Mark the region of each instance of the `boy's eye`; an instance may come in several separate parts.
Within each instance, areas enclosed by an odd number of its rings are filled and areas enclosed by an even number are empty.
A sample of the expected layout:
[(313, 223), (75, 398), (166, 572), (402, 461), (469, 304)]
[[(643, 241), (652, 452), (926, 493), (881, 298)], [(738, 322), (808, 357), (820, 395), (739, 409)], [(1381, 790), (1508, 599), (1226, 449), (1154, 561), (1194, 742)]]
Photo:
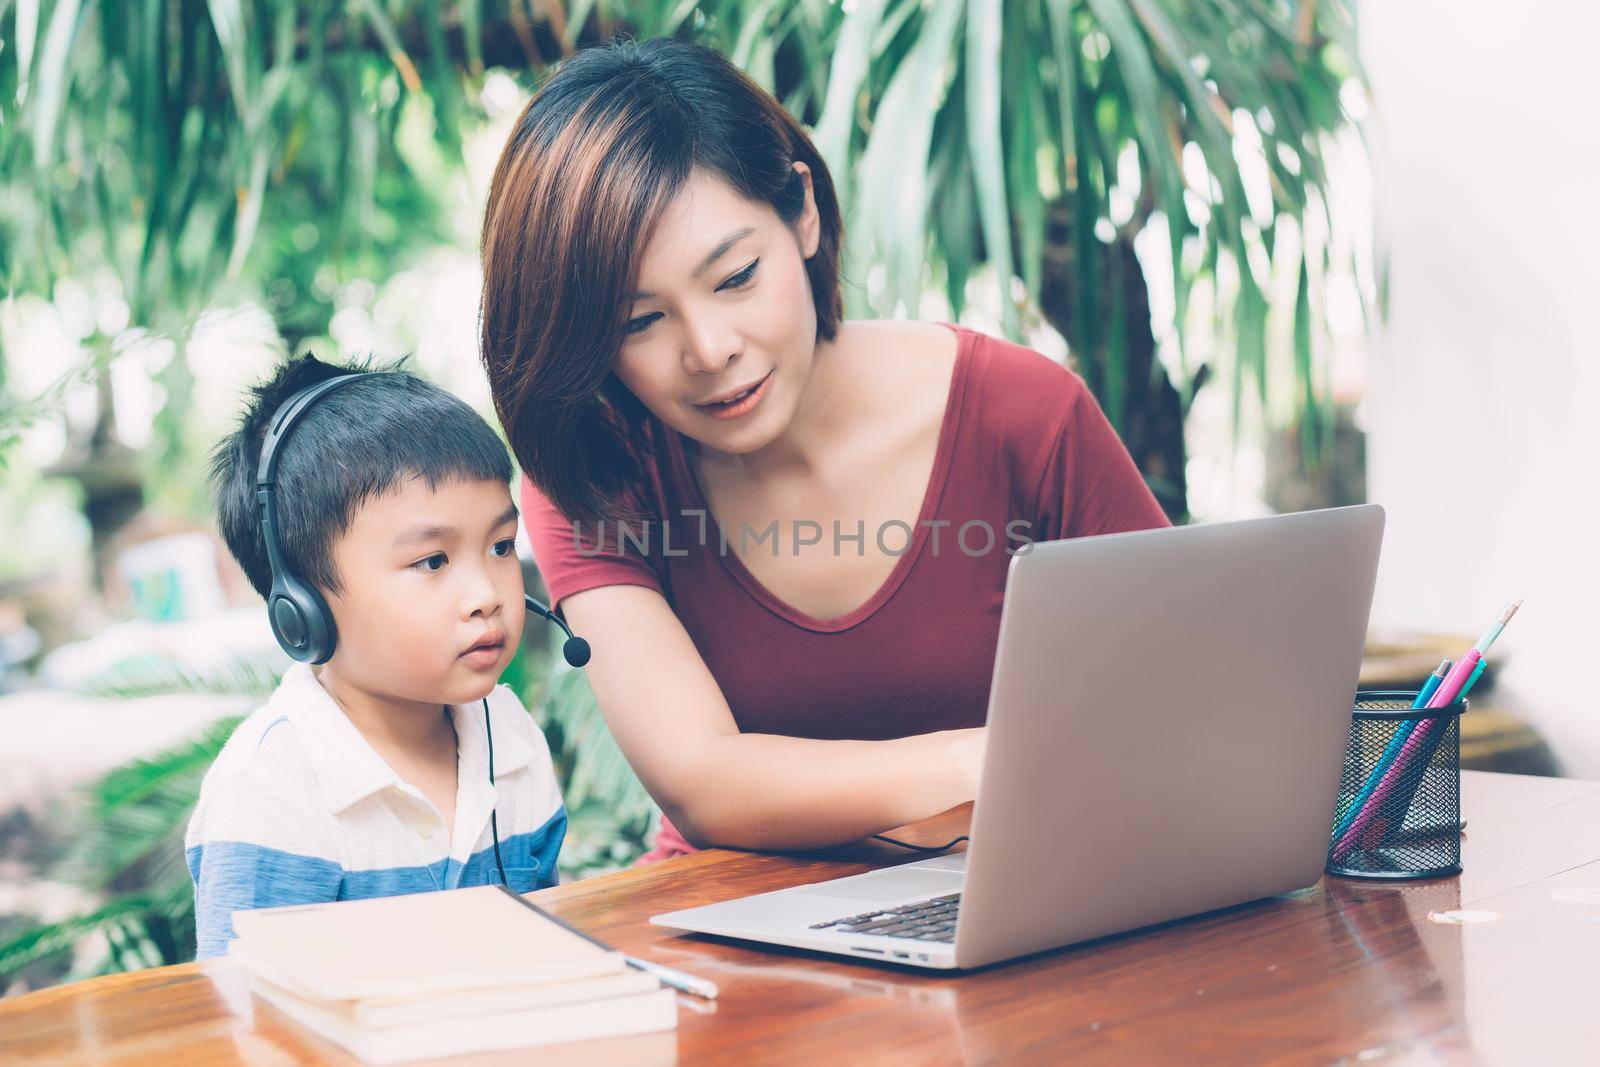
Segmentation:
[(639, 333), (646, 329), (657, 319), (661, 317), (660, 313), (653, 312), (646, 315), (637, 317), (629, 321), (626, 327), (626, 334), (631, 335)]
[(415, 569), (430, 573), (435, 573), (443, 567), (448, 560), (444, 553), (437, 553), (410, 565)]
[(507, 538), (498, 542), (493, 546), (492, 550), (496, 556), (504, 558), (513, 555), (515, 550), (515, 540)]
[(719, 292), (728, 289), (735, 289), (744, 287), (753, 280), (759, 261), (759, 257), (741, 270), (727, 279), (718, 289)]

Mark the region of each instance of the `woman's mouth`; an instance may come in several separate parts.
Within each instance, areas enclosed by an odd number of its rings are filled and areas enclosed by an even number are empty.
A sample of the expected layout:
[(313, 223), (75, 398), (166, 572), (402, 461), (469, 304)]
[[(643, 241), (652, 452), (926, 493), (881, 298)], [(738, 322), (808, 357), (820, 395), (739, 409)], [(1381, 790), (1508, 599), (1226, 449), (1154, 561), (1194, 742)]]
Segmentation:
[(773, 371), (769, 373), (753, 386), (737, 396), (724, 402), (694, 405), (712, 418), (729, 419), (740, 417), (752, 411), (760, 402), (769, 389)]

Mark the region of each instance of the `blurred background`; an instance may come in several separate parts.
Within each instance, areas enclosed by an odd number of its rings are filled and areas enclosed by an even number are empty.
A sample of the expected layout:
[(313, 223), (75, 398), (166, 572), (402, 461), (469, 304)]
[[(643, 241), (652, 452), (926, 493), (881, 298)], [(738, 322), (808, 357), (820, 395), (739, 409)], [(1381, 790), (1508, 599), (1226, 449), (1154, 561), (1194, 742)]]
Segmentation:
[[(1561, 5), (1322, 0), (746, 0), (612, 3), (601, 0), (0, 0), (0, 995), (100, 972), (192, 959), (194, 916), (181, 839), (202, 775), (234, 724), (270, 692), (285, 666), (256, 599), (216, 536), (203, 481), (207, 451), (237, 415), (239, 391), (290, 353), (398, 356), (493, 419), (476, 351), (477, 233), (490, 170), (517, 111), (553, 63), (616, 34), (685, 36), (714, 46), (774, 93), (813, 133), (843, 194), (849, 314), (955, 320), (1023, 341), (1083, 374), (1174, 522), (1214, 521), (1376, 500), (1389, 515), (1363, 685), (1412, 685), (1473, 640), (1512, 594), (1527, 597), (1462, 725), (1466, 766), (1600, 778), (1600, 721), (1576, 691), (1600, 587), (1590, 559), (1600, 422), (1581, 414), (1600, 387), (1591, 314), (1597, 228), (1589, 203), (1600, 133), (1586, 107), (1600, 79), (1581, 52), (1600, 16)], [(561, 863), (567, 879), (627, 865), (641, 853), (657, 814), (600, 721), (582, 673), (565, 669), (543, 628), (531, 627), (508, 676), (551, 739), (573, 823)], [(523, 543), (529, 589), (543, 588)]]

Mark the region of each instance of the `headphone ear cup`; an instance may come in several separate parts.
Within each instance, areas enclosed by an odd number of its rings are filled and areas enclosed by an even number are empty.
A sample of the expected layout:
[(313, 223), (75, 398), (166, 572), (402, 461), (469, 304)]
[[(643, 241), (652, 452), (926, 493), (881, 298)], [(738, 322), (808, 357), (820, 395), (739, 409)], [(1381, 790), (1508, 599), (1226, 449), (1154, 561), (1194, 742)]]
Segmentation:
[(317, 664), (325, 662), (331, 657), (336, 643), (336, 627), (325, 602), (317, 590), (288, 576), (277, 576), (268, 601), (270, 625), (276, 639), (287, 654), (296, 661)]

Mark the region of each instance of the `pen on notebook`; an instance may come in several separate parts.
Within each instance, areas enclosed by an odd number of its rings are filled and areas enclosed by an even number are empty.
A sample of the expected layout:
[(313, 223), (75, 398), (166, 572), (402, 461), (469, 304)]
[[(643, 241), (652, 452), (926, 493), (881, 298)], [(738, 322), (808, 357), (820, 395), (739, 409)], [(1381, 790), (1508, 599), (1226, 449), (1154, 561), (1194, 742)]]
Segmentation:
[(716, 999), (718, 995), (718, 987), (711, 981), (693, 976), (666, 966), (630, 956), (624, 956), (626, 963), (631, 966), (654, 976), (665, 985), (683, 992), (706, 999)]
[[(1438, 722), (1421, 723), (1412, 731), (1395, 760), (1365, 805), (1336, 844), (1331, 857), (1338, 862), (1354, 848), (1369, 825), (1377, 815), (1432, 735), (1437, 733)], [(1430, 709), (1446, 707), (1455, 702), (1483, 655), (1498, 638), (1505, 625), (1521, 606), (1523, 600), (1519, 596), (1510, 601), (1476, 644), (1457, 661), (1426, 706)]]
[[(686, 993), (708, 999), (715, 999), (718, 995), (718, 988), (714, 983), (664, 966), (623, 954), (623, 960), (629, 966), (654, 976), (665, 985)], [(613, 947), (542, 908), (505, 885), (498, 887), (518, 903), (595, 946), (609, 952), (616, 951)]]

